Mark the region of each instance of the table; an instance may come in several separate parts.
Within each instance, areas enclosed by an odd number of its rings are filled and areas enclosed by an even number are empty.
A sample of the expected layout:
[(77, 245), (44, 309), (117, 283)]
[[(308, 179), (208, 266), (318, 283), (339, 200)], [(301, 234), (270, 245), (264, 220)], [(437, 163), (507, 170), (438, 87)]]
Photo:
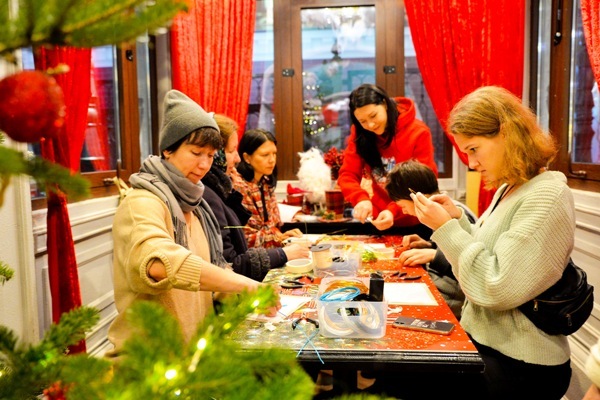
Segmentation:
[(376, 236), (380, 235), (393, 236), (402, 236), (410, 234), (417, 234), (427, 241), (432, 233), (431, 229), (423, 225), (404, 227), (393, 227), (385, 231), (381, 231), (376, 228), (370, 223), (361, 223), (360, 221), (352, 219), (347, 221), (339, 222), (285, 222), (281, 228), (282, 232), (292, 229), (297, 228), (305, 234), (336, 234), (357, 235), (371, 235)]
[[(385, 337), (378, 339), (325, 338), (318, 334), (311, 340), (317, 351), (307, 341), (307, 335), (312, 335), (315, 328), (310, 324), (302, 325), (304, 330), (292, 329), (291, 323), (303, 313), (307, 318), (318, 319), (314, 300), (310, 302), (287, 320), (275, 326), (273, 332), (263, 328), (265, 323), (254, 321), (247, 321), (233, 333), (232, 338), (240, 343), (245, 350), (267, 346), (274, 346), (288, 348), (296, 352), (303, 348), (297, 358), (307, 371), (324, 370), (334, 370), (334, 378), (339, 382), (349, 383), (350, 389), (356, 389), (356, 370), (387, 371), (404, 371), (430, 373), (434, 372), (471, 373), (483, 372), (484, 364), (477, 350), (448, 307), (423, 267), (401, 267), (396, 260), (379, 260), (371, 263), (363, 263), (359, 276), (367, 276), (374, 271), (399, 271), (406, 272), (407, 276), (422, 275), (418, 282), (425, 282), (439, 305), (433, 306), (402, 305), (402, 311), (389, 313)], [(455, 328), (449, 336), (396, 328), (391, 326), (391, 321), (399, 315), (417, 317), (423, 319), (447, 320), (456, 324)], [(366, 243), (384, 243), (389, 247), (394, 247), (397, 253), (401, 252), (401, 236), (343, 236), (342, 238), (330, 237), (337, 240), (361, 240)], [(282, 269), (274, 269), (269, 272), (264, 281), (271, 283), (281, 283), (288, 274)], [(308, 288), (282, 289), (282, 293), (302, 295), (310, 294), (315, 295), (319, 286), (313, 285)], [(397, 278), (387, 277), (385, 281), (392, 281)], [(318, 357), (325, 361), (323, 365)]]

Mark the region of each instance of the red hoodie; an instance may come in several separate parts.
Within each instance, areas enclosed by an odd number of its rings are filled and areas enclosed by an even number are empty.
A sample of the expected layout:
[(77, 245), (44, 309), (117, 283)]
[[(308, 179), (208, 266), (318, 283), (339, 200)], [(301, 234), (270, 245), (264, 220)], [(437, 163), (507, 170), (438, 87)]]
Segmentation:
[[(354, 206), (362, 200), (371, 200), (373, 207), (373, 215), (376, 219), (378, 214), (385, 209), (391, 211), (394, 216), (394, 226), (410, 226), (419, 224), (418, 218), (403, 214), (400, 207), (390, 199), (384, 187), (376, 182), (371, 169), (357, 152), (356, 147), (356, 132), (353, 124), (347, 147), (344, 152), (344, 161), (339, 173), (338, 183), (346, 199)], [(383, 135), (377, 137), (376, 146), (382, 158), (394, 158), (396, 163), (414, 159), (430, 167), (437, 174), (437, 167), (434, 160), (434, 149), (430, 130), (423, 122), (415, 118), (416, 114), (414, 103), (410, 98), (398, 97), (396, 101), (399, 114), (396, 126), (396, 132), (393, 140), (389, 147), (383, 148), (385, 141)], [(360, 187), (363, 175), (373, 179), (373, 197), (369, 198), (369, 193)]]

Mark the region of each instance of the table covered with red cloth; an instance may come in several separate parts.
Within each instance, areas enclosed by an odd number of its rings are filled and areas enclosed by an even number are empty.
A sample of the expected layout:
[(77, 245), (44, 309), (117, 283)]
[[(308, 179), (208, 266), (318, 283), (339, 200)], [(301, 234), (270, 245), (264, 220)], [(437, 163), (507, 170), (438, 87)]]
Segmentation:
[[(244, 349), (260, 348), (267, 346), (283, 347), (297, 352), (302, 349), (297, 358), (304, 366), (325, 370), (336, 370), (355, 371), (359, 370), (428, 372), (479, 373), (484, 370), (484, 363), (472, 342), (453, 314), (423, 267), (402, 267), (396, 259), (363, 262), (358, 276), (369, 276), (372, 271), (383, 272), (386, 282), (400, 281), (397, 275), (392, 277), (394, 271), (406, 272), (405, 277), (422, 276), (413, 282), (425, 282), (438, 305), (402, 305), (400, 311), (393, 305), (389, 305), (389, 309), (385, 336), (377, 339), (354, 339), (339, 337), (334, 338), (324, 337), (318, 333), (313, 336), (315, 326), (309, 323), (299, 325), (302, 329), (292, 329), (292, 322), (301, 316), (318, 320), (317, 312), (314, 300), (302, 307), (293, 315), (279, 324), (275, 324), (273, 330), (265, 329), (264, 322), (248, 321), (232, 335), (233, 339), (239, 342)], [(397, 316), (407, 316), (433, 320), (446, 320), (454, 323), (455, 327), (451, 334), (445, 335), (397, 328), (390, 325)], [(364, 243), (385, 243), (387, 247), (395, 247), (396, 257), (403, 251), (401, 244), (402, 236), (344, 236), (342, 240), (360, 240)], [(297, 276), (287, 273), (284, 268), (271, 270), (263, 281), (279, 285), (286, 279)], [(300, 288), (282, 289), (282, 293), (298, 295), (315, 295), (319, 285), (314, 284)], [(307, 343), (307, 337), (312, 337), (311, 343)]]

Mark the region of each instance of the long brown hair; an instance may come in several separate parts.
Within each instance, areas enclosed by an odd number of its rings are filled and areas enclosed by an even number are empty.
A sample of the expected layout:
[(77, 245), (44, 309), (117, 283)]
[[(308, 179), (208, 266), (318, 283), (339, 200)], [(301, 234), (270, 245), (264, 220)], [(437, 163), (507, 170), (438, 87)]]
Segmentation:
[(523, 104), (519, 98), (504, 88), (493, 86), (485, 86), (477, 89), (460, 100), (453, 108), (448, 119), (448, 128), (453, 135), (463, 135), (467, 137), (484, 136), (490, 139), (501, 133), (505, 139), (504, 166), (504, 176), (499, 180), (513, 184), (521, 184), (535, 177), (542, 168), (547, 168), (556, 156), (557, 150), (553, 137), (539, 126), (535, 115), (532, 110)]

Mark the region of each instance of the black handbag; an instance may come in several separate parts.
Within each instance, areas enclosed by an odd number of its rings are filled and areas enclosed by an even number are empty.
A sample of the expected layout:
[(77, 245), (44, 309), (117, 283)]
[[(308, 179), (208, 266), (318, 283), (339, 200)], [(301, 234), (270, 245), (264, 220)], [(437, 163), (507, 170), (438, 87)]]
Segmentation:
[(594, 305), (593, 286), (588, 285), (586, 272), (575, 265), (571, 258), (560, 280), (542, 294), (518, 307), (520, 311), (528, 317), (538, 328), (551, 335), (569, 335), (575, 332), (586, 322), (592, 311)]

